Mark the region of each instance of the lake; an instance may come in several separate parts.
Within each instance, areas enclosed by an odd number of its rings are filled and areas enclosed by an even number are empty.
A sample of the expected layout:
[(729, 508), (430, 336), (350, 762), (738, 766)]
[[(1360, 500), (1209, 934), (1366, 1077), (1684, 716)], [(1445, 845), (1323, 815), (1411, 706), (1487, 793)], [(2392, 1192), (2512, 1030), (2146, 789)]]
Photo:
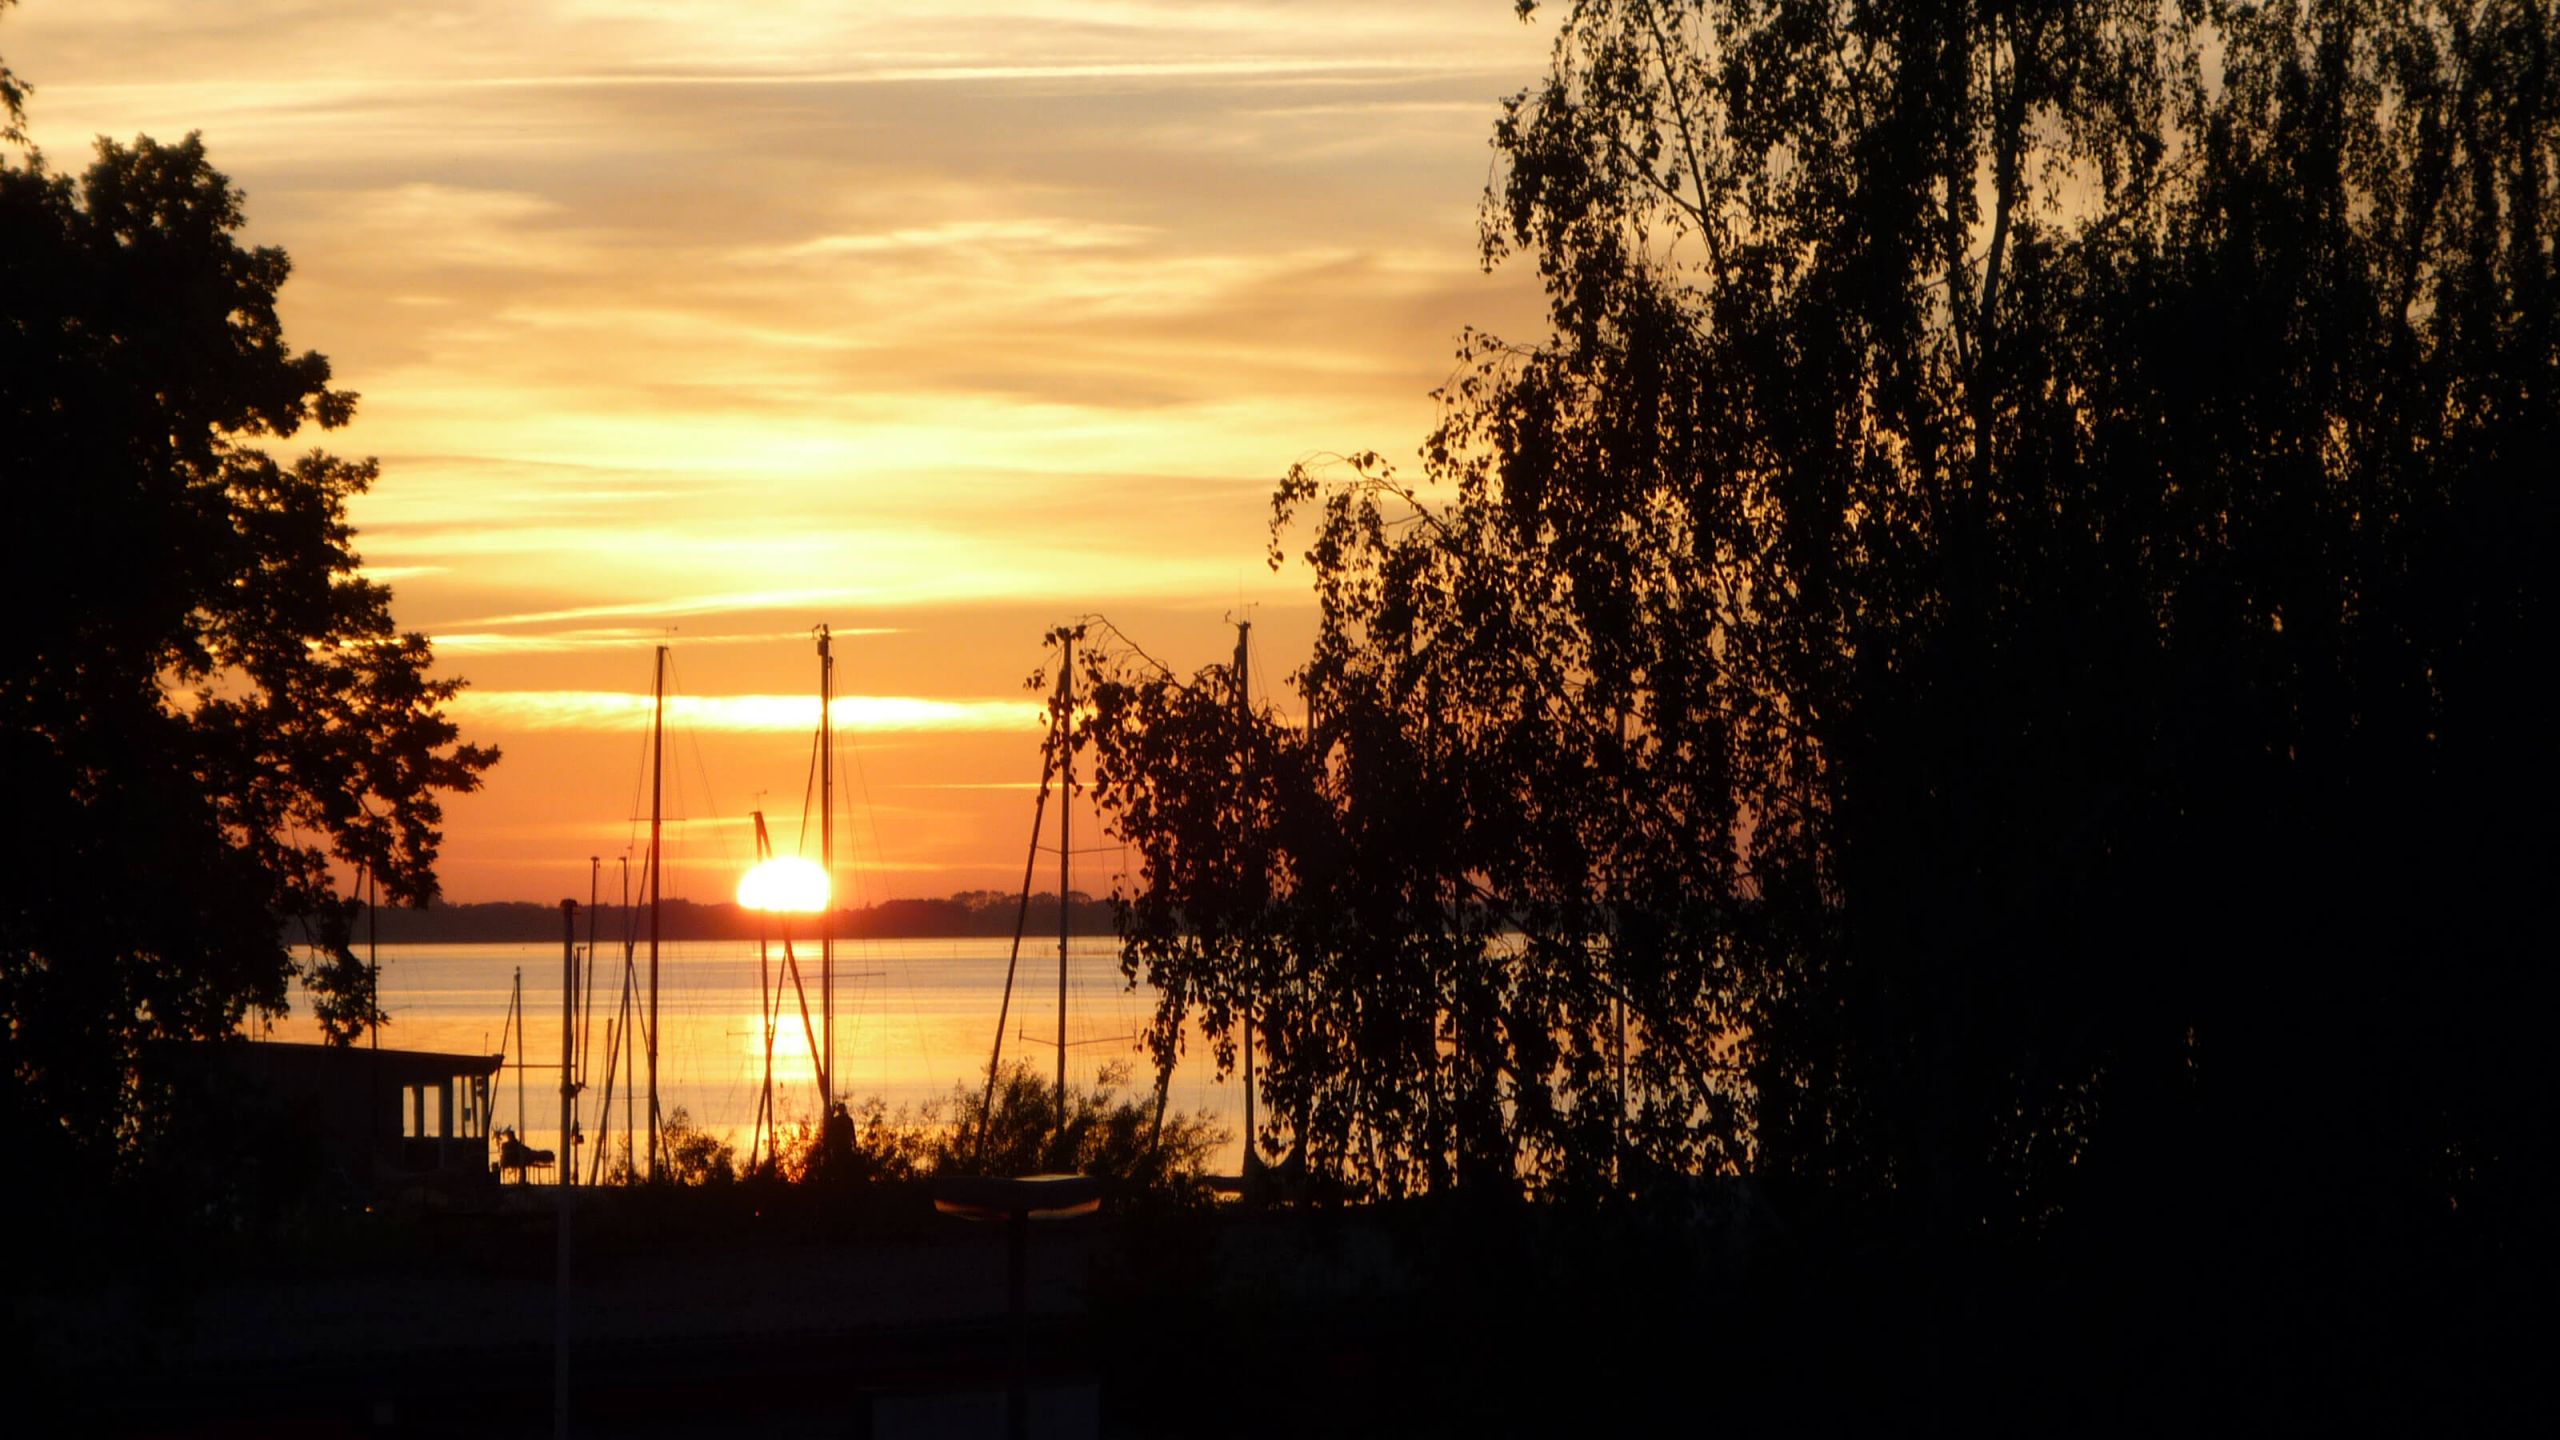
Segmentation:
[[(877, 1095), (894, 1110), (948, 1097), (955, 1086), (981, 1084), (1005, 985), (1007, 940), (974, 939), (840, 940), (836, 950), (838, 1093), (856, 1104)], [(380, 949), (384, 1047), (491, 1055), (505, 1048), (493, 1123), (518, 1126), (529, 1145), (557, 1150), (563, 966), (559, 944), (386, 944)], [(758, 950), (753, 941), (689, 941), (660, 947), (661, 1112), (683, 1108), (697, 1125), (728, 1140), (746, 1159), (763, 1071)], [(1154, 1076), (1136, 1038), (1155, 1006), (1150, 988), (1131, 990), (1119, 972), (1116, 939), (1094, 936), (1070, 942), (1067, 987), (1069, 1079), (1090, 1086), (1106, 1065), (1127, 1070), (1122, 1094), (1151, 1094)], [(616, 1074), (609, 1126), (600, 1118), (608, 1059), (624, 1031), (622, 946), (607, 938), (582, 990), (584, 1068), (580, 1126), (620, 1150), (626, 1122), (625, 1086), (645, 1104), (645, 1077)], [(1028, 1060), (1043, 1076), (1053, 1072), (1057, 1026), (1058, 962), (1054, 937), (1044, 946), (1025, 943), (1006, 1031), (1004, 1061)], [(1215, 1167), (1232, 1174), (1242, 1163), (1241, 1082), (1218, 1083), (1195, 1031), (1170, 1086), (1170, 1110), (1211, 1112), (1236, 1136)], [(795, 994), (786, 986), (774, 1047), (776, 1109), (786, 1122), (817, 1119), (816, 1067)], [(819, 962), (815, 945), (795, 945), (812, 1023), (819, 1017)], [(270, 1032), (278, 1041), (318, 1038), (306, 1004)], [(646, 943), (632, 957), (631, 1015), (647, 1008)], [(507, 1012), (520, 974), (524, 1020), (521, 1039), (509, 1032)], [(778, 943), (769, 950), (777, 974), (784, 958)]]

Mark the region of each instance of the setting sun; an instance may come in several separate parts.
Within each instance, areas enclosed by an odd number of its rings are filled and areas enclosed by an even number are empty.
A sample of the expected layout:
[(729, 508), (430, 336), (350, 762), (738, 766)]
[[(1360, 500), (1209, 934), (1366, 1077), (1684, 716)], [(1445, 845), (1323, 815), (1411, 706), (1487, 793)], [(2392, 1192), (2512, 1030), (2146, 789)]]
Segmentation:
[(748, 909), (772, 912), (817, 913), (827, 908), (831, 888), (828, 874), (814, 862), (795, 856), (781, 856), (762, 862), (749, 870), (740, 880), (736, 894), (739, 905)]

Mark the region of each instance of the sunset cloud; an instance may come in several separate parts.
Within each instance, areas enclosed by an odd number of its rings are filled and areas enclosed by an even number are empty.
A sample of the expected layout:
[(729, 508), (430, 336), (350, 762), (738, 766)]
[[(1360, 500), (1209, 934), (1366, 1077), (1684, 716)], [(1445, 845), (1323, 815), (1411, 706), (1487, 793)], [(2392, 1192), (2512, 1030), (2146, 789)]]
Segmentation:
[[(457, 720), (498, 732), (529, 730), (591, 730), (630, 734), (646, 726), (654, 708), (650, 695), (596, 691), (466, 691), (449, 708)], [(1042, 702), (1032, 698), (954, 700), (899, 696), (838, 696), (830, 709), (838, 729), (865, 734), (984, 732), (1038, 735), (1042, 724)], [(814, 732), (820, 709), (814, 694), (669, 695), (665, 704), (669, 727), (708, 732)]]
[[(666, 630), (641, 627), (601, 627), (536, 633), (472, 632), (440, 633), (429, 638), (438, 655), (449, 658), (504, 654), (552, 654), (588, 651), (612, 651), (632, 653), (669, 639)], [(798, 631), (764, 632), (736, 634), (686, 633), (683, 638), (686, 648), (804, 641), (806, 634)], [(886, 629), (873, 628), (840, 632), (846, 635), (896, 633)]]
[[(820, 588), (729, 592), (477, 617), (460, 623), (480, 627), (507, 627), (615, 617), (648, 617), (671, 618), (707, 614), (802, 608), (843, 603), (848, 597), (844, 591)], [(891, 632), (875, 629), (838, 629), (841, 634), (874, 634)], [(635, 639), (657, 633), (628, 628), (618, 632)], [(806, 632), (790, 632), (793, 639)], [(699, 637), (687, 636), (688, 645)]]
[(245, 192), (248, 243), (282, 246), (295, 262), (281, 305), (290, 342), (323, 352), (362, 403), (352, 428), (291, 441), (382, 460), (382, 481), (350, 505), (367, 576), (395, 582), (398, 623), (436, 636), (442, 668), (474, 681), (454, 711), (468, 733), (519, 736), (481, 793), (456, 799), (446, 837), (450, 894), (512, 898), (508, 877), (550, 864), (510, 827), (596, 807), (577, 787), (628, 787), (568, 762), (588, 734), (631, 727), (654, 642), (685, 652), (682, 714), (713, 773), (787, 769), (780, 736), (815, 722), (808, 625), (828, 621), (845, 640), (843, 723), (901, 737), (877, 781), (918, 787), (896, 843), (916, 876), (1011, 884), (1021, 777), (1038, 773), (1037, 705), (1010, 698), (1051, 624), (1092, 611), (1153, 616), (1169, 661), (1201, 664), (1233, 646), (1218, 616), (1250, 609), (1264, 643), (1310, 633), (1305, 575), (1262, 563), (1272, 483), (1307, 453), (1372, 448), (1412, 459), (1464, 325), (1535, 338), (1534, 275), (1480, 272), (1476, 218), (1498, 99), (1536, 77), (1547, 37), (1498, 0), (1311, 0), (1296, 4), (1038, 0), (437, 0), (383, 7), (290, 0), (26, 0), (0, 20), (0, 53), (37, 88), (28, 126), (57, 169), (80, 169), (95, 136), (204, 134), (210, 156)]

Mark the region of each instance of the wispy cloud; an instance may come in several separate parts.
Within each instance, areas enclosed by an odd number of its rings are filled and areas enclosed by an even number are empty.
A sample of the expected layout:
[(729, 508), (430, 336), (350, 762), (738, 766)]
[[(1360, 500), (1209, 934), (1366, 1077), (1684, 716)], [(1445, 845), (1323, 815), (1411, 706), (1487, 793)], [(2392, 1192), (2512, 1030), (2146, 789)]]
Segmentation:
[(354, 205), (349, 216), (377, 245), (398, 244), (423, 264), (476, 266), (509, 270), (562, 270), (578, 264), (583, 254), (560, 201), (537, 194), (417, 181), (400, 186), (348, 192)]
[(1046, 251), (1120, 248), (1137, 244), (1159, 234), (1155, 227), (1087, 222), (1054, 217), (1025, 217), (1008, 219), (961, 220), (860, 233), (822, 235), (766, 251), (740, 252), (743, 259), (793, 260), (902, 251), (948, 252), (951, 247), (971, 246), (992, 249)]
[[(465, 691), (447, 707), (459, 722), (498, 732), (514, 730), (588, 730), (629, 732), (648, 721), (654, 705), (649, 695), (599, 691)], [(1040, 724), (1040, 703), (1031, 699), (934, 699), (904, 696), (838, 696), (832, 707), (835, 726), (858, 733), (979, 732), (1037, 734)], [(803, 732), (816, 729), (819, 707), (814, 695), (745, 694), (716, 696), (670, 696), (667, 701), (669, 724), (702, 732)]]
[[(462, 632), (435, 634), (429, 638), (439, 654), (446, 656), (547, 654), (631, 649), (669, 639), (665, 629), (642, 627), (601, 627), (538, 633)], [(687, 649), (709, 645), (738, 645), (807, 639), (805, 630), (722, 634), (685, 633), (681, 638)], [(837, 630), (838, 635), (874, 635), (900, 633), (887, 627)]]
[[(623, 617), (680, 617), (703, 614), (766, 611), (846, 603), (855, 593), (841, 588), (808, 588), (716, 593), (647, 601), (623, 602), (485, 616), (456, 623), (461, 627), (500, 627), (536, 625), (578, 620)], [(833, 632), (844, 635), (897, 633), (892, 629), (843, 629)]]

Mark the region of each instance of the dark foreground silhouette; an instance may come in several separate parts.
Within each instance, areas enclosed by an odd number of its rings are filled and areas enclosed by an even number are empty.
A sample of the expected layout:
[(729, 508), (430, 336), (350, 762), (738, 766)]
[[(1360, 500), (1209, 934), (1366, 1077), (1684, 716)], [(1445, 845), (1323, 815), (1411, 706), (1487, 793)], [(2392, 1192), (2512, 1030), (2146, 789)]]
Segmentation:
[[(1102, 1218), (1034, 1229), (1026, 1255), (1031, 1387), (1087, 1396), (1113, 1434), (1512, 1433), (1646, 1422), (2162, 1430), (2214, 1419), (2286, 1427), (2467, 1424), (2511, 1417), (2534, 1373), (2528, 1333), (2508, 1323), (2530, 1296), (2510, 1257), (2451, 1248), (2430, 1256), (2306, 1246), (2277, 1233), (2131, 1237), (2120, 1247), (1928, 1243), (1832, 1223), (1744, 1184), (1675, 1186), (1605, 1212), (1439, 1201), (1300, 1212), (1109, 1207)], [(251, 1257), (166, 1253), (13, 1295), (8, 1352), (25, 1364), (10, 1413), (108, 1434), (253, 1429), (266, 1433), (547, 1433), (559, 1318), (552, 1197), (528, 1194), (525, 1208), (481, 1214), (353, 1217)], [(829, 1192), (778, 1186), (588, 1194), (577, 1214), (568, 1312), (570, 1403), (578, 1433), (713, 1434), (753, 1420), (845, 1427), (1003, 1388), (1015, 1364), (1002, 1229), (937, 1217), (921, 1184)]]

